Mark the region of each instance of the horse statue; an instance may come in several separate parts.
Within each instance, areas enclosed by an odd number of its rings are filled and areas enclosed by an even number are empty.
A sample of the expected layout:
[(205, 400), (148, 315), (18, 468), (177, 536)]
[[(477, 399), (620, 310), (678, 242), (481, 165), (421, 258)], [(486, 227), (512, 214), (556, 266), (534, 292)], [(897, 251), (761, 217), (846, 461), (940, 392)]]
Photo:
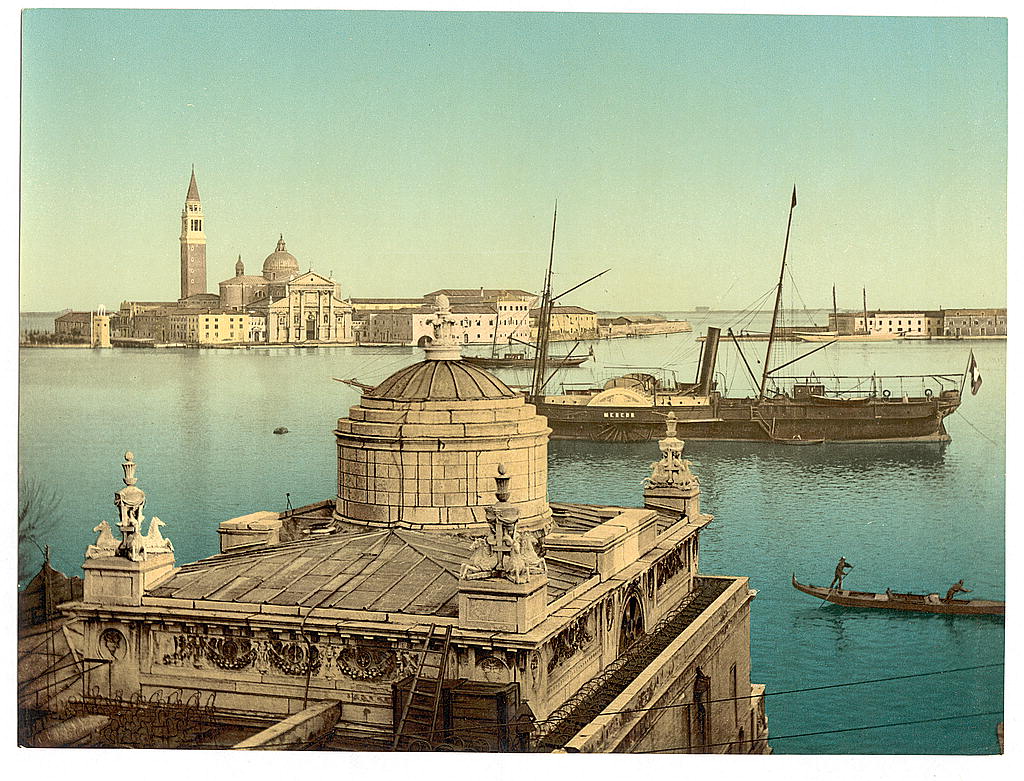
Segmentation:
[(118, 545), (118, 541), (113, 535), (110, 524), (106, 520), (102, 520), (92, 531), (99, 534), (96, 543), (88, 546), (85, 555), (87, 559), (106, 557), (115, 555)]
[(493, 551), (485, 538), (474, 538), (468, 560), (463, 563), (460, 572), (460, 579), (467, 580), (490, 578), (497, 563), (497, 556)]
[(170, 540), (162, 536), (160, 527), (167, 525), (157, 517), (153, 516), (150, 522), (148, 533), (142, 539), (143, 548), (146, 553), (150, 553), (173, 552), (174, 550)]

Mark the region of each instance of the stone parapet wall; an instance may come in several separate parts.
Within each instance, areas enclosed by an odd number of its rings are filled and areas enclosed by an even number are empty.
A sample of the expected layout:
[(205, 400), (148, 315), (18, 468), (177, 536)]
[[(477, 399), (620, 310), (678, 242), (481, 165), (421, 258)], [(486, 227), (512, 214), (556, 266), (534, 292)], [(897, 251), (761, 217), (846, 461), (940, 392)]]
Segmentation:
[[(763, 707), (760, 698), (749, 696), (757, 690), (751, 687), (749, 661), (749, 603), (753, 596), (746, 578), (729, 578), (733, 583), (616, 697), (604, 710), (566, 744), (566, 750), (577, 752), (640, 752), (655, 749), (673, 748), (680, 753), (746, 753), (753, 744), (766, 749), (761, 732), (768, 728), (758, 708)], [(694, 685), (698, 667), (709, 680), (710, 688), (706, 696), (705, 733), (700, 735)], [(735, 667), (736, 696), (733, 700), (733, 671)]]

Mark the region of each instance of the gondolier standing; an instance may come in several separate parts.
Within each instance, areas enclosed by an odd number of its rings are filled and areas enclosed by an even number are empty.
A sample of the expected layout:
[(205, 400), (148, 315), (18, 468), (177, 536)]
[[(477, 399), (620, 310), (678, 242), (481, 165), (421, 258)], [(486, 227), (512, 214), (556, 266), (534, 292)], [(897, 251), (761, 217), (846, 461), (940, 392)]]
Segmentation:
[(835, 587), (841, 590), (842, 588), (842, 582), (846, 573), (845, 570), (853, 568), (853, 565), (848, 563), (845, 559), (845, 557), (840, 557), (839, 561), (836, 567), (834, 579), (830, 585), (830, 589)]
[(958, 593), (970, 593), (971, 591), (963, 586), (964, 581), (961, 579), (948, 589), (944, 601), (949, 602), (953, 600), (954, 596)]

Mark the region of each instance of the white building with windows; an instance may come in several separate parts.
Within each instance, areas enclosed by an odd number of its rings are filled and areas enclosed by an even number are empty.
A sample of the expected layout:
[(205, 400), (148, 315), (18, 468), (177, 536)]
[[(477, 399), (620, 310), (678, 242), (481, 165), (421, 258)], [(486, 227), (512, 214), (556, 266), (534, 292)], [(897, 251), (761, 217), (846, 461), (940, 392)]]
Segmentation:
[[(941, 336), (943, 332), (943, 314), (939, 311), (884, 311), (868, 312), (868, 332), (874, 334), (899, 334), (921, 336)], [(863, 315), (859, 319), (863, 325)]]
[(360, 342), (422, 346), (429, 344), (433, 332), (429, 322), (435, 310), (434, 301), (440, 295), (446, 296), (450, 302), (452, 315), (456, 318), (454, 329), (457, 340), (462, 344), (506, 346), (531, 340), (530, 311), (537, 296), (524, 290), (496, 290), (481, 288), (472, 290), (446, 289), (426, 294), (421, 305), (376, 311), (369, 319), (360, 336)]

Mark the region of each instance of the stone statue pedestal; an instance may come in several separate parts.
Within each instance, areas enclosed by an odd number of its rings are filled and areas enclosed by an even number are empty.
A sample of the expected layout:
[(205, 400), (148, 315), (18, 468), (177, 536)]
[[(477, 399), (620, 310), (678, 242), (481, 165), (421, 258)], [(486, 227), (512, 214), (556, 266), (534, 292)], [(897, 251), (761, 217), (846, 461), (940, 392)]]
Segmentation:
[(83, 598), (84, 602), (124, 605), (140, 605), (145, 592), (173, 573), (175, 561), (173, 552), (148, 554), (144, 561), (135, 561), (117, 556), (87, 559), (83, 565), (84, 574), (84, 591)]
[(675, 485), (650, 485), (644, 489), (644, 506), (648, 508), (667, 512), (695, 520), (701, 515), (700, 504), (700, 487), (695, 482), (685, 486)]
[(519, 584), (500, 578), (459, 581), (459, 628), (524, 633), (535, 627), (547, 617), (547, 575), (532, 575), (527, 582)]
[(222, 553), (243, 548), (278, 544), (280, 540), (280, 533), (283, 523), (279, 513), (270, 511), (259, 511), (221, 522), (218, 529), (220, 537), (220, 548)]

